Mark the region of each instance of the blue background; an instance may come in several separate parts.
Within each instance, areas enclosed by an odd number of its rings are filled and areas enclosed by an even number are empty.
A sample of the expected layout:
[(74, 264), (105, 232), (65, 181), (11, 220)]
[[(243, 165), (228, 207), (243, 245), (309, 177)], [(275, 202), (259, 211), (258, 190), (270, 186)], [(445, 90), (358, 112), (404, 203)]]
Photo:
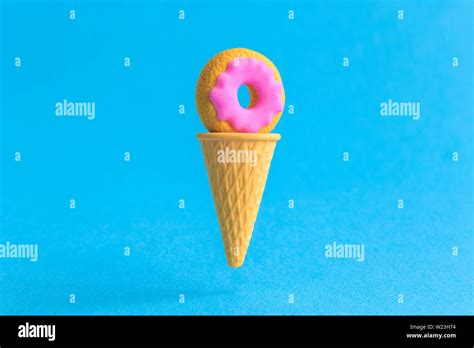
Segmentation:
[[(0, 314), (473, 314), (473, 93), (473, 10), (471, 1), (395, 2), (354, 1), (274, 2), (233, 1), (225, 2), (71, 1), (47, 2), (1, 1), (1, 91), (1, 243), (39, 243), (39, 258), (36, 263), (23, 259), (0, 259)], [(283, 136), (277, 146), (245, 266), (235, 270), (227, 266), (204, 163), (196, 134), (204, 129), (195, 110), (194, 93), (200, 70), (215, 53), (232, 47), (248, 47), (267, 55), (280, 70), (286, 93), (286, 107), (294, 104), (295, 114), (284, 113), (275, 131)], [(63, 100), (96, 102), (96, 119), (55, 117), (55, 103)], [(380, 117), (380, 103), (388, 100), (421, 102), (421, 119)], [(365, 244), (365, 261), (324, 258), (324, 246), (333, 242)], [(123, 162), (124, 151), (130, 151), (132, 162)], [(131, 68), (122, 66), (125, 56), (131, 57)], [(14, 152), (21, 151), (22, 162), (14, 162)], [(178, 10), (185, 9), (186, 19), (178, 20)], [(14, 67), (14, 57), (21, 57), (22, 67)], [(452, 57), (459, 57), (459, 68), (452, 67)], [(345, 56), (351, 60), (348, 69), (341, 65)], [(341, 159), (345, 150), (351, 155), (348, 163)], [(185, 294), (186, 304), (178, 303), (178, 294)], [(295, 10), (295, 20), (288, 20), (288, 10)], [(288, 199), (295, 199), (295, 209), (288, 209)], [(397, 209), (397, 199), (404, 199), (404, 209)], [(76, 10), (76, 20), (69, 20), (70, 9)], [(76, 209), (69, 209), (70, 198), (76, 199)], [(404, 10), (404, 20), (396, 19), (399, 9)], [(178, 114), (179, 104), (185, 105), (186, 114)], [(459, 152), (459, 162), (451, 160), (454, 151)], [(124, 247), (131, 247), (131, 256), (124, 256)], [(71, 294), (76, 294), (76, 304), (68, 303)], [(185, 209), (179, 209), (178, 200), (185, 199)], [(295, 294), (295, 304), (289, 304), (288, 295)], [(460, 256), (453, 256), (452, 248), (458, 246)], [(399, 293), (404, 295), (404, 303), (397, 303)]]

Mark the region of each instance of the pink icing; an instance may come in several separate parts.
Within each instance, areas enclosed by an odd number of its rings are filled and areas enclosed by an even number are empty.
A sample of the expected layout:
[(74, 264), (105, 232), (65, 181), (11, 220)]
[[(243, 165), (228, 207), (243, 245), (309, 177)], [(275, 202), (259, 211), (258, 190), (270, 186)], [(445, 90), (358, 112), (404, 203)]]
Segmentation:
[[(210, 93), (210, 98), (217, 111), (217, 119), (229, 122), (235, 131), (247, 133), (256, 133), (261, 128), (271, 123), (274, 116), (278, 113), (283, 111), (282, 91), (283, 87), (280, 81), (275, 80), (273, 70), (262, 61), (251, 58), (236, 58), (228, 63), (226, 71), (222, 72), (217, 78), (216, 84)], [(238, 89), (244, 84), (249, 85), (253, 87), (257, 90), (258, 98), (257, 104), (250, 108), (243, 108), (238, 101)]]

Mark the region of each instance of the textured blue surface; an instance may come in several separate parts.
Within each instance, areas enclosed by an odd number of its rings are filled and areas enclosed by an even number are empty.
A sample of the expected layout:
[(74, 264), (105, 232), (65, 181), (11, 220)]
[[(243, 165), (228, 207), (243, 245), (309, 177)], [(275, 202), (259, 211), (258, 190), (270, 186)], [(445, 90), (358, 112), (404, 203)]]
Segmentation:
[[(2, 1), (0, 17), (1, 217), (0, 243), (38, 243), (39, 260), (0, 258), (0, 314), (474, 314), (473, 191), (473, 10), (471, 1), (399, 2), (349, 1), (280, 2), (179, 2), (45, 2)], [(227, 267), (204, 164), (196, 134), (203, 130), (194, 106), (194, 88), (201, 68), (217, 51), (234, 47), (247, 47), (263, 53), (273, 61), (282, 75), (288, 104), (294, 105), (295, 114), (285, 112), (276, 130), (283, 139), (278, 143), (246, 263), (239, 270)], [(96, 102), (96, 120), (55, 117), (55, 102), (64, 100)], [(380, 117), (380, 103), (389, 100), (421, 102), (421, 119)], [(325, 258), (324, 247), (332, 242), (365, 244), (365, 261)], [(132, 58), (130, 68), (122, 66), (125, 56)], [(124, 151), (131, 152), (132, 161), (123, 162)], [(178, 20), (179, 9), (185, 9), (186, 20)], [(76, 9), (76, 20), (68, 19), (70, 9)], [(295, 20), (288, 20), (288, 10), (295, 10)], [(452, 67), (452, 57), (459, 57), (459, 67)], [(76, 199), (76, 209), (69, 209), (69, 199)], [(21, 163), (13, 160), (16, 151), (21, 152)], [(345, 150), (350, 153), (350, 162), (342, 161)], [(350, 58), (350, 67), (343, 67), (343, 57)], [(459, 162), (452, 161), (452, 152), (459, 152)], [(76, 304), (69, 303), (69, 294), (76, 294)], [(177, 110), (182, 103), (187, 110), (183, 116)], [(399, 9), (404, 10), (404, 20), (396, 18)], [(397, 200), (404, 199), (404, 209), (397, 208)], [(185, 199), (185, 209), (179, 209), (178, 200)], [(295, 209), (288, 209), (289, 199), (295, 200)], [(21, 67), (15, 67), (15, 57), (21, 57)], [(185, 295), (185, 304), (178, 303), (180, 293)], [(289, 295), (294, 294), (295, 304), (289, 304)], [(453, 256), (453, 247), (459, 248), (459, 256)], [(128, 245), (132, 255), (123, 256)]]

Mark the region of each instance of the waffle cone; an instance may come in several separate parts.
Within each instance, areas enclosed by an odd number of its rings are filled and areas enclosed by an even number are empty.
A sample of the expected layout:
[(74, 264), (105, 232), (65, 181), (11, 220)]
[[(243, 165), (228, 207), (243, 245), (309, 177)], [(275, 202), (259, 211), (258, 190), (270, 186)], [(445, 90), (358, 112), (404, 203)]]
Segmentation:
[(281, 137), (277, 134), (213, 133), (199, 133), (197, 137), (200, 141), (204, 157), (217, 215), (224, 244), (225, 252), (228, 264), (232, 267), (238, 267), (243, 264), (252, 235), (276, 143)]

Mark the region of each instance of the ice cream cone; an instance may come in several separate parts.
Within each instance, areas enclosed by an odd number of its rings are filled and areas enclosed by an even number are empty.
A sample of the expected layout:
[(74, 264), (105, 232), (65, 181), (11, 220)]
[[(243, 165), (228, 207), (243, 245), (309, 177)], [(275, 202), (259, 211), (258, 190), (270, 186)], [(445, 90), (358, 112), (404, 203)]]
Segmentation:
[(280, 138), (280, 134), (228, 133), (199, 133), (197, 137), (200, 141), (205, 161), (223, 241), (228, 264), (232, 267), (238, 267), (243, 264), (251, 238), (260, 205), (276, 143)]

